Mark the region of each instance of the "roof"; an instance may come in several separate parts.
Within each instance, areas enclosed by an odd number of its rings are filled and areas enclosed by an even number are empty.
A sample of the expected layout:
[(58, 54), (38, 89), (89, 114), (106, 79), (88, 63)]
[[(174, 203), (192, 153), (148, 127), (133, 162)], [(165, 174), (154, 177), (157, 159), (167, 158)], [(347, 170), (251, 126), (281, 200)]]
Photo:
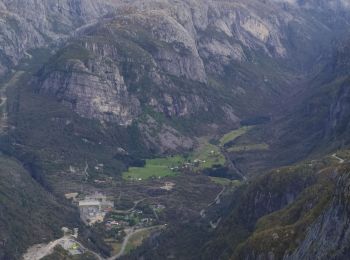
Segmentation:
[(102, 204), (99, 201), (95, 200), (81, 200), (83, 201), (79, 201), (79, 207), (84, 206), (99, 206)]

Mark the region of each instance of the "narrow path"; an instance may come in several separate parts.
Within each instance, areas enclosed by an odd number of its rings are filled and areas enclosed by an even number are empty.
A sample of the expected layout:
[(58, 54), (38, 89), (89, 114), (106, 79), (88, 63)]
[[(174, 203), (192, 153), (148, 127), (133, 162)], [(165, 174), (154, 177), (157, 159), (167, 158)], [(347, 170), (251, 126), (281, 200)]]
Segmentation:
[(125, 210), (114, 210), (114, 212), (119, 213), (128, 213), (135, 209), (139, 203), (145, 200), (146, 199), (141, 199), (137, 201), (134, 201), (134, 206), (132, 208)]
[(341, 164), (342, 164), (346, 161), (345, 160), (337, 156), (335, 152), (332, 156), (334, 158), (340, 161), (338, 162)]
[(225, 148), (221, 147), (220, 149), (221, 153), (225, 156), (225, 159), (227, 163), (227, 166), (232, 169), (236, 171), (239, 176), (245, 181), (247, 180), (246, 176), (243, 173), (236, 165), (234, 161), (232, 161), (228, 153), (226, 152)]
[(106, 259), (100, 256), (100, 255), (93, 251), (88, 249), (80, 243), (81, 242), (76, 241), (77, 244), (86, 251), (90, 252), (91, 253), (99, 260), (104, 260)]
[(87, 161), (85, 163), (84, 173), (85, 175), (85, 181), (88, 181), (89, 177), (88, 169), (89, 167)]
[(155, 209), (152, 207), (152, 208), (154, 215), (155, 216), (157, 221), (159, 221), (159, 217)]

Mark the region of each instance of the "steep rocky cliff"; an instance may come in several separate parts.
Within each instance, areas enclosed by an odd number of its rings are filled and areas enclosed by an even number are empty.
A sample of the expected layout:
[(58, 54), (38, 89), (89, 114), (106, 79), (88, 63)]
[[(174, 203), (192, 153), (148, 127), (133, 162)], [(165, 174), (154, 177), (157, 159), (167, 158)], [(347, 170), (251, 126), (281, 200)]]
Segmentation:
[(350, 239), (349, 234), (349, 194), (349, 177), (348, 168), (342, 170), (343, 173), (337, 176), (336, 180), (337, 184), (330, 204), (328, 207), (316, 220), (308, 229), (304, 239), (292, 253), (284, 255), (284, 259), (348, 259), (350, 255), (349, 243)]
[[(337, 165), (314, 161), (310, 163), (301, 164), (297, 167), (281, 169), (276, 172), (268, 174), (243, 188), (243, 194), (249, 194), (248, 196), (240, 195), (238, 200), (234, 200), (235, 207), (232, 213), (220, 226), (216, 233), (218, 237), (208, 243), (204, 252), (203, 257), (210, 260), (213, 255), (218, 255), (220, 259), (291, 259), (348, 259), (348, 228), (349, 214), (347, 210), (348, 198), (348, 165)], [(257, 188), (261, 185), (268, 196), (264, 196)], [(302, 185), (292, 185), (293, 181)], [(272, 185), (265, 182), (271, 180)]]
[[(242, 246), (243, 241), (248, 244), (251, 239), (255, 239), (255, 234), (258, 233), (260, 225), (262, 232), (266, 232), (265, 225), (271, 227), (277, 223), (275, 218), (271, 218), (273, 223), (264, 223), (263, 219), (268, 216), (283, 209), (290, 208), (294, 205), (298, 205), (300, 198), (306, 190), (315, 185), (317, 182), (315, 171), (319, 166), (316, 165), (312, 168), (302, 164), (294, 167), (288, 167), (274, 171), (258, 178), (251, 183), (237, 191), (233, 200), (231, 208), (233, 209), (230, 214), (221, 224), (215, 232), (218, 239), (214, 239), (207, 244), (203, 256), (204, 258), (209, 259), (214, 255), (218, 255), (220, 259), (227, 259), (230, 257), (236, 257), (238, 259), (243, 259), (251, 257), (258, 257), (253, 246)], [(272, 248), (264, 243), (266, 242), (260, 241), (253, 244), (264, 248), (264, 244), (269, 251)], [(277, 212), (276, 216), (280, 216)], [(288, 218), (288, 213), (285, 217)]]
[(25, 52), (31, 49), (45, 46), (56, 42), (67, 37), (77, 28), (93, 21), (107, 14), (112, 10), (107, 1), (71, 1), (67, 0), (33, 1), (26, 1), (20, 0), (12, 1), (2, 0), (0, 4), (0, 44), (1, 48), (0, 53), (0, 75), (4, 75), (8, 69), (18, 64), (19, 60), (29, 54)]
[(335, 149), (341, 149), (345, 147), (349, 144), (349, 77), (348, 73), (349, 69), (349, 43), (346, 41), (334, 47), (331, 55), (326, 58), (326, 66), (322, 66), (306, 84), (307, 88), (285, 102), (292, 105), (274, 124), (275, 131), (271, 141), (275, 144), (275, 148), (282, 153), (276, 154), (277, 160), (291, 159), (296, 160), (310, 156), (310, 157), (328, 153)]
[[(121, 180), (120, 174), (141, 158), (187, 152), (197, 145), (197, 137), (204, 136), (216, 137), (239, 126), (241, 122), (260, 117), (281, 119), (264, 130), (272, 141), (269, 162), (278, 163), (301, 160), (314, 151), (326, 153), (349, 144), (349, 92), (347, 75), (349, 66), (348, 49), (345, 44), (333, 57), (334, 42), (343, 42), (348, 35), (350, 10), (346, 0), (313, 0), (305, 1), (283, 0), (206, 0), (202, 1), (188, 0), (177, 1), (163, 0), (51, 0), (47, 1), (21, 0), (0, 0), (0, 76), (1, 98), (1, 126), (6, 125), (0, 137), (1, 149), (33, 168), (39, 182), (58, 195), (66, 181), (75, 186), (86, 179), (86, 166), (92, 179), (101, 174), (94, 165), (104, 165), (103, 177)], [(203, 247), (196, 247), (196, 257), (208, 258), (269, 259), (290, 259), (332, 256), (341, 258), (347, 255), (347, 205), (345, 193), (347, 178), (336, 166), (321, 162), (309, 162), (304, 164), (278, 169), (246, 183), (235, 193), (228, 215), (224, 215), (220, 224)], [(328, 235), (335, 241), (316, 253), (312, 248), (322, 246)], [(330, 227), (335, 221), (337, 225), (332, 234)], [(50, 200), (48, 205), (56, 205), (56, 200)], [(26, 230), (24, 238), (32, 239)], [(316, 242), (315, 236), (323, 238)]]
[[(285, 208), (270, 215), (264, 217), (258, 221), (254, 234), (250, 236), (246, 242), (238, 247), (238, 251), (235, 254), (234, 259), (347, 259), (349, 256), (349, 238), (348, 231), (349, 213), (347, 209), (348, 201), (348, 165), (334, 170), (330, 170), (329, 176), (320, 183), (305, 190), (296, 202)], [(324, 170), (322, 174), (326, 174)]]
[[(95, 3), (85, 2), (57, 2), (56, 9), (44, 4), (46, 18), (36, 21), (29, 9), (25, 16), (33, 18), (33, 24), (42, 23), (39, 27), (53, 35), (50, 39), (60, 38), (64, 43), (37, 74), (36, 91), (41, 95), (52, 96), (84, 118), (115, 123), (121, 126), (128, 126), (138, 122), (144, 131), (145, 142), (152, 146), (159, 146), (161, 151), (189, 148), (193, 142), (181, 130), (186, 123), (188, 134), (192, 120), (197, 120), (196, 132), (210, 122), (214, 129), (219, 129), (224, 121), (226, 128), (236, 127), (241, 118), (268, 113), (281, 102), (283, 97), (299, 89), (291, 86), (294, 70), (310, 65), (320, 52), (328, 47), (333, 37), (338, 36), (347, 23), (333, 32), (334, 23), (339, 24), (344, 17), (336, 6), (328, 9), (329, 14), (340, 14), (338, 21), (330, 22), (319, 15), (329, 7), (324, 4), (323, 8), (311, 10), (309, 5), (270, 3), (252, 0), (245, 3), (238, 1), (205, 1), (200, 3), (196, 1), (182, 1), (174, 4), (167, 1), (100, 1)], [(41, 22), (52, 18), (52, 12), (58, 12), (58, 21), (65, 21), (70, 34), (54, 31), (50, 22)], [(48, 43), (39, 41), (37, 45), (16, 47), (21, 52)], [(7, 3), (5, 9), (20, 12), (26, 12)], [(161, 142), (171, 135), (174, 142)], [(108, 19), (93, 19), (108, 14)], [(106, 5), (112, 5), (111, 12), (107, 12)], [(323, 33), (323, 41), (316, 40)], [(159, 117), (167, 119), (159, 124)], [(301, 44), (305, 55), (300, 55)], [(310, 23), (314, 26), (302, 26)], [(79, 25), (85, 25), (75, 31)], [(160, 127), (154, 127), (154, 121)]]
[[(179, 234), (163, 234), (149, 240), (145, 246), (130, 256), (131, 259), (138, 259), (142, 257), (149, 259), (163, 259), (170, 256), (183, 259), (245, 259), (249, 260), (294, 259), (347, 259), (349, 213), (347, 209), (348, 199), (348, 163), (341, 163), (332, 156), (316, 160), (303, 162), (296, 165), (277, 169), (251, 180), (240, 187), (231, 195), (231, 204), (225, 206), (218, 211), (221, 217), (218, 226), (214, 228), (207, 227), (206, 223), (197, 222), (196, 227), (188, 228), (200, 237), (190, 234), (185, 230), (178, 230)], [(197, 247), (185, 246), (178, 247), (189, 235), (194, 242), (187, 242)], [(341, 155), (348, 160), (348, 151), (344, 151), (347, 156)], [(171, 245), (171, 249), (166, 249)]]

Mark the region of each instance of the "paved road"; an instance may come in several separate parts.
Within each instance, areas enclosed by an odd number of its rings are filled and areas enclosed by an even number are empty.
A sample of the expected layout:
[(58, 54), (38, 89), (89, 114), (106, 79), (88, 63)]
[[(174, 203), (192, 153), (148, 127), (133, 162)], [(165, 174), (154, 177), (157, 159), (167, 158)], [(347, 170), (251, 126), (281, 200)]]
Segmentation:
[(225, 191), (226, 188), (223, 184), (222, 186), (222, 190), (218, 193), (216, 197), (212, 202), (208, 204), (208, 206), (204, 209), (201, 210), (200, 213), (199, 213), (202, 218), (205, 218), (206, 214), (206, 208), (211, 207), (212, 205), (216, 204), (220, 204), (221, 200), (220, 198), (224, 191)]
[(220, 204), (221, 200), (220, 199), (221, 195), (222, 195), (226, 188), (223, 184), (222, 186), (222, 189), (218, 194), (216, 197), (213, 202), (209, 203), (208, 206), (209, 207), (215, 204)]

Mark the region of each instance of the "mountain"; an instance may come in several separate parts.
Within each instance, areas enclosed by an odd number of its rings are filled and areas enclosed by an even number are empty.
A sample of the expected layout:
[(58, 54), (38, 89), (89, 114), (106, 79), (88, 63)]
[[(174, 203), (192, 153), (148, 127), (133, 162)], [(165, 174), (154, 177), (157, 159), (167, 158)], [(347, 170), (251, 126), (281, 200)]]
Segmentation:
[(0, 172), (0, 210), (1, 208), (0, 218), (1, 222), (0, 227), (0, 239), (1, 243), (0, 250), (0, 259), (9, 259), (20, 258), (22, 252), (27, 249), (28, 245), (52, 240), (55, 236), (60, 235), (62, 226), (68, 226), (71, 228), (79, 226), (79, 216), (71, 206), (63, 204), (48, 192), (33, 179), (31, 175), (19, 162), (5, 156), (1, 155), (0, 161), (1, 165)]
[(21, 1), (4, 1), (0, 2), (1, 22), (1, 50), (0, 57), (1, 64), (0, 69), (1, 75), (5, 74), (12, 65), (17, 65), (20, 59), (29, 55), (26, 51), (30, 49), (46, 46), (70, 35), (72, 30), (93, 21), (98, 18), (107, 14), (110, 6), (106, 3), (93, 1)]
[[(100, 129), (106, 124), (108, 129), (118, 127), (122, 133), (126, 128), (134, 128), (142, 151), (136, 151), (127, 144), (105, 137), (111, 143), (129, 152), (144, 153), (145, 149), (166, 153), (190, 149), (197, 144), (193, 137), (209, 133), (213, 134), (238, 126), (240, 121), (251, 117), (262, 116), (269, 117), (271, 112), (282, 105), (283, 98), (299, 90), (292, 84), (300, 70), (309, 67), (322, 51), (327, 49), (335, 38), (341, 36), (346, 27), (345, 16), (339, 9), (322, 2), (323, 8), (313, 10), (307, 5), (254, 1), (243, 3), (239, 1), (206, 1), (200, 4), (196, 1), (180, 2), (174, 5), (166, 1), (126, 2), (120, 1), (111, 3), (103, 2), (90, 3), (77, 1), (74, 6), (60, 1), (54, 9), (51, 5), (41, 5), (46, 18), (35, 20), (31, 12), (36, 3), (28, 3), (31, 8), (16, 10), (15, 5), (4, 2), (6, 9), (18, 14), (27, 12), (33, 24), (41, 23), (35, 27), (44, 28), (45, 33), (59, 35), (61, 44), (57, 46), (45, 45), (49, 49), (30, 54), (36, 59), (46, 60), (38, 71), (32, 72), (26, 91), (35, 93), (31, 109), (26, 107), (24, 112), (41, 110), (45, 102), (60, 110), (58, 103), (74, 112), (79, 119)], [(49, 20), (57, 15), (70, 29), (70, 36), (65, 33), (59, 34)], [(22, 122), (36, 133), (40, 132), (33, 120), (17, 122), (13, 114), (9, 113), (10, 123), (17, 124), (16, 131), (22, 132)], [(71, 116), (60, 115), (58, 119), (53, 117), (41, 120), (55, 122), (55, 131), (47, 131), (52, 134), (64, 126), (59, 121), (71, 121)], [(20, 143), (25, 148), (32, 138), (25, 129), (25, 133), (15, 133), (14, 136), (25, 136), (24, 140), (10, 142)], [(339, 19), (330, 21), (321, 14), (327, 10), (333, 15), (339, 15)], [(39, 47), (40, 43), (29, 47), (18, 47), (18, 51), (23, 53), (31, 47)], [(102, 7), (112, 5), (113, 16)], [(94, 17), (108, 16), (94, 23)], [(275, 13), (273, 19), (265, 14)], [(82, 153), (74, 157), (87, 157)], [(90, 127), (81, 126), (88, 132)], [(22, 111), (16, 114), (21, 118)], [(7, 53), (6, 57), (15, 56)]]
[[(181, 230), (171, 230), (150, 240), (132, 254), (130, 259), (138, 259), (142, 257), (146, 259), (163, 259), (169, 257), (185, 259), (325, 259), (347, 259), (349, 255), (348, 240), (348, 226), (349, 216), (347, 208), (349, 201), (347, 196), (349, 164), (337, 159), (333, 156), (327, 156), (316, 160), (300, 162), (294, 165), (275, 169), (259, 176), (242, 185), (226, 198), (222, 196), (222, 200), (227, 200), (228, 205), (221, 209), (217, 208), (220, 212), (219, 225), (215, 228), (210, 227), (206, 221), (195, 223), (184, 223)], [(339, 153), (347, 162), (349, 150)]]
[[(34, 207), (49, 221), (41, 225), (37, 217), (14, 220), (15, 226), (24, 223), (26, 227), (20, 241), (7, 230), (3, 233), (10, 241), (0, 252), (0, 257), (17, 258), (30, 245), (39, 241), (29, 234), (40, 225), (39, 234), (48, 234), (44, 241), (58, 237), (59, 229), (66, 223), (82, 224), (76, 218), (76, 208), (67, 206), (63, 194), (79, 190), (107, 190), (114, 195), (128, 185), (121, 175), (130, 168), (147, 163), (146, 159), (179, 155), (189, 161), (203, 146), (203, 140), (217, 149), (226, 162), (223, 168), (233, 176), (239, 175), (243, 184), (225, 197), (225, 204), (212, 214), (221, 215), (217, 228), (208, 232), (207, 227), (195, 218), (176, 224), (157, 238), (150, 239), (145, 245), (154, 248), (154, 254), (141, 247), (130, 256), (160, 259), (171, 256), (189, 259), (198, 257), (208, 259), (218, 256), (224, 259), (307, 259), (331, 257), (344, 260), (347, 255), (347, 237), (340, 234), (347, 220), (346, 197), (347, 163), (337, 164), (327, 157), (339, 149), (346, 155), (349, 142), (349, 93), (348, 89), (350, 4), (343, 0), (216, 0), (183, 0), (179, 1), (157, 0), (39, 0), (0, 0), (0, 150), (5, 154), (0, 165), (19, 176), (13, 184), (5, 182), (11, 178), (6, 169), (0, 184), (0, 194), (15, 193), (6, 203), (13, 210), (1, 215), (9, 223), (12, 215), (17, 215), (22, 203), (25, 210), (33, 205), (20, 202), (30, 197), (41, 202)], [(236, 128), (248, 130), (228, 142), (220, 143), (223, 136)], [(325, 240), (333, 222), (340, 227), (331, 235), (335, 242), (327, 244)], [(102, 180), (115, 180), (116, 186), (107, 187), (95, 184)], [(215, 164), (200, 173), (205, 175), (222, 169)], [(136, 190), (148, 189), (143, 196), (149, 196), (151, 184), (147, 182), (144, 187), (130, 187)], [(25, 197), (21, 192), (23, 183), (28, 184)], [(53, 208), (57, 208), (61, 215), (51, 216)], [(196, 244), (194, 252), (189, 252), (187, 246)], [(170, 239), (173, 233), (178, 233), (178, 238)], [(316, 242), (315, 234), (322, 238)], [(312, 248), (322, 248), (318, 253)], [(190, 239), (178, 239), (182, 235)], [(188, 218), (194, 214), (186, 212)]]
[(275, 132), (274, 136), (276, 148), (281, 151), (280, 158), (291, 156), (296, 153), (301, 159), (307, 156), (311, 158), (326, 154), (338, 149), (343, 149), (349, 145), (348, 127), (349, 115), (348, 103), (349, 95), (347, 86), (349, 81), (348, 74), (348, 65), (349, 59), (348, 40), (335, 47), (332, 55), (328, 59), (327, 65), (318, 72), (310, 79), (308, 88), (301, 93), (292, 97), (289, 102), (295, 105), (283, 116), (274, 124)]
[[(348, 165), (330, 165), (324, 161), (313, 161), (277, 170), (257, 179), (243, 188), (235, 209), (218, 232), (218, 241), (210, 242), (204, 254), (210, 260), (212, 255), (219, 254), (225, 260), (225, 254), (235, 259), (330, 259), (345, 259), (349, 256), (348, 240), (346, 223), (349, 218), (346, 208), (348, 203), (347, 195)], [(225, 250), (223, 245), (232, 249)], [(236, 230), (241, 230), (238, 234)]]

